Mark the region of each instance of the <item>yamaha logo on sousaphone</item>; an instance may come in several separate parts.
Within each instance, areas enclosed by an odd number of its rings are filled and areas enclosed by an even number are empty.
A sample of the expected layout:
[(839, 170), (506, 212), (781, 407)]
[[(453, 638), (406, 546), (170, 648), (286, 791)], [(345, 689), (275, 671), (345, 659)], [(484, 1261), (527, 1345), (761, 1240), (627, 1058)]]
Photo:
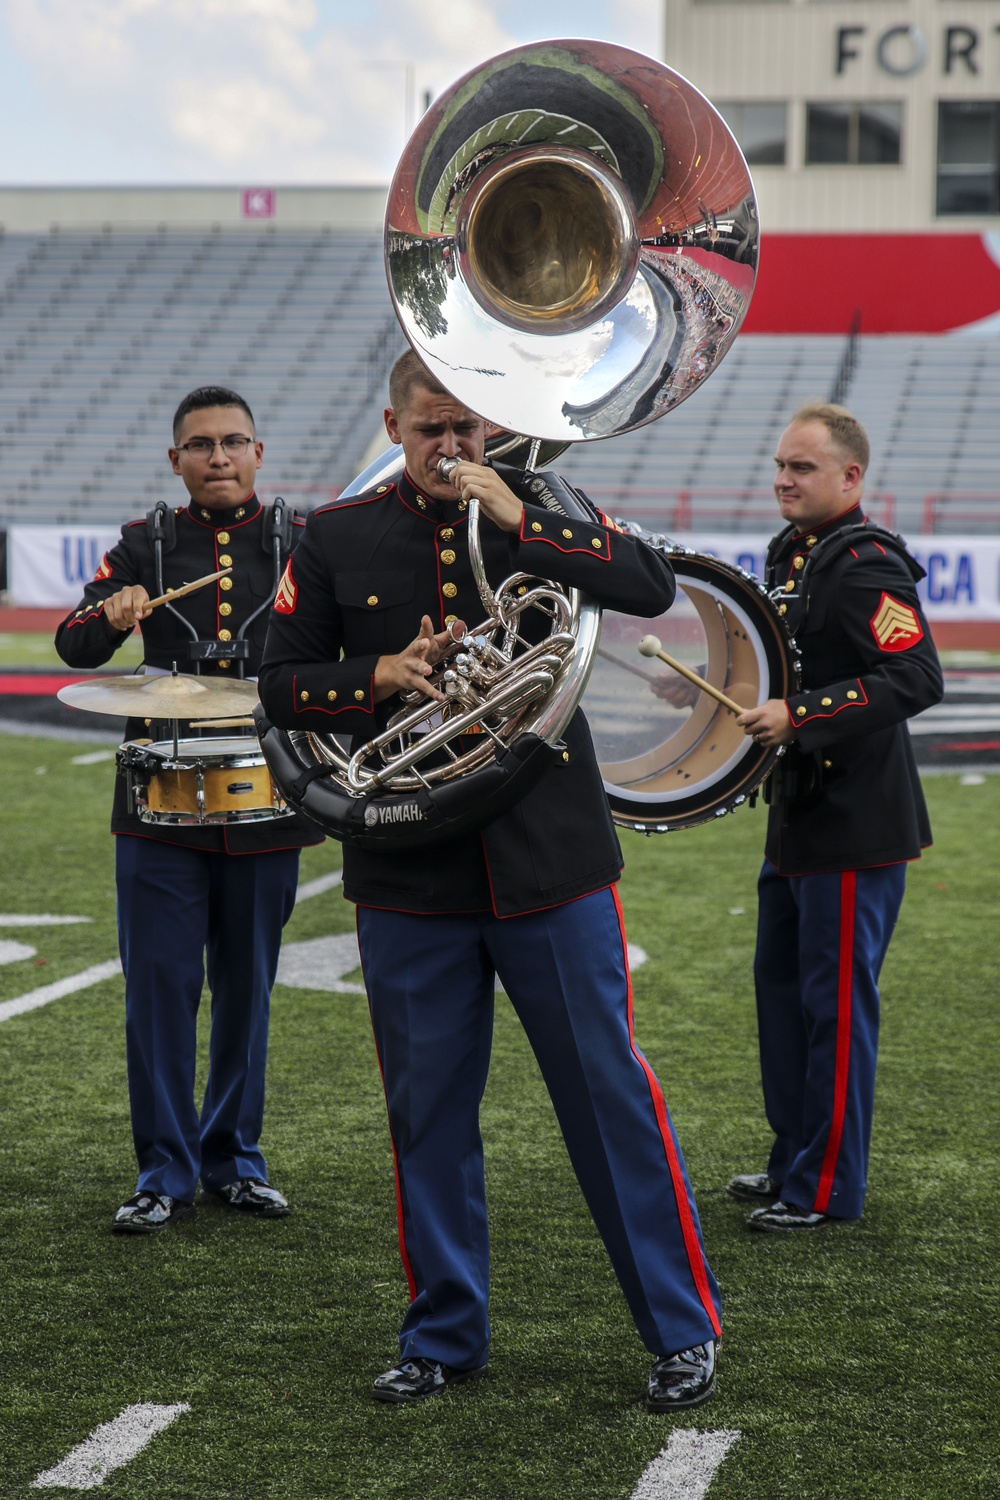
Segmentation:
[[(669, 412), (706, 380), (732, 345), (749, 306), (756, 272), (759, 221), (749, 172), (735, 139), (714, 107), (683, 77), (649, 57), (599, 42), (568, 39), (520, 47), (471, 70), (432, 104), (407, 145), (389, 190), (384, 235), (388, 286), (404, 334), (432, 375), (461, 402), (506, 433), (489, 451), (517, 467), (503, 472), (510, 486), (577, 519), (592, 520), (592, 507), (556, 475), (537, 470), (572, 443), (624, 434)], [(561, 756), (560, 738), (583, 695), (598, 649), (600, 610), (575, 592), (517, 574), (494, 585), (486, 578), (478, 538), (478, 501), (469, 506), (469, 548), (486, 618), (446, 652), (431, 681), (448, 698), (445, 709), (407, 701), (372, 741), (347, 749), (333, 737), (261, 726), (264, 752), (285, 795), (332, 834), (383, 848), (447, 837), (485, 822), (522, 795)], [(650, 766), (649, 748), (625, 755), (631, 799), (663, 768)], [(345, 493), (393, 480), (402, 468), (398, 450), (366, 471)], [(701, 742), (705, 714), (696, 710), (681, 738)], [(521, 627), (541, 613), (548, 636)]]

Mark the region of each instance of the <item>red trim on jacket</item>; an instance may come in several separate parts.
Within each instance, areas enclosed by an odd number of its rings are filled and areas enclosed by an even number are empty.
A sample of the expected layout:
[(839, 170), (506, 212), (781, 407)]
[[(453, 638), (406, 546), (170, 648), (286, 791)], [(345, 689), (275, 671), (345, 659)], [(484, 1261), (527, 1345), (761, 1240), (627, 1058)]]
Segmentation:
[(652, 1101), (657, 1124), (663, 1143), (675, 1197), (681, 1229), (692, 1277), (701, 1301), (717, 1339), (721, 1334), (721, 1325), (708, 1282), (707, 1269), (698, 1232), (695, 1226), (685, 1182), (671, 1128), (662, 1091), (653, 1071), (635, 1044), (633, 1032), (633, 992), (628, 957), (624, 919), (617, 889), (612, 885), (611, 890), (618, 918), (627, 988), (627, 1017), (629, 1044), (632, 1052), (644, 1072)]
[(374, 674), (370, 677), (368, 693), (371, 703), (367, 707), (363, 702), (353, 699), (346, 701), (337, 708), (324, 707), (321, 703), (314, 703), (310, 697), (305, 703), (300, 700), (297, 688), (298, 678), (297, 673), (293, 678), (292, 688), (293, 696), (293, 712), (300, 713), (319, 712), (333, 716), (349, 710), (363, 712), (370, 714), (374, 713)]
[[(521, 543), (542, 543), (552, 546), (565, 555), (581, 553), (591, 556), (603, 561), (610, 561), (611, 546), (610, 535), (606, 534), (599, 549), (595, 549), (592, 545), (561, 545), (558, 541), (539, 532), (525, 531), (525, 527), (528, 520), (528, 511), (523, 510), (518, 538)], [(589, 529), (594, 530), (594, 522)], [(579, 522), (575, 524), (582, 525), (586, 523)], [(596, 528), (600, 530), (606, 530), (602, 527)]]
[[(80, 615), (69, 620), (66, 628), (71, 629), (79, 625), (90, 623), (96, 616), (104, 612), (104, 601), (102, 600), (95, 603), (87, 612)], [(118, 632), (119, 635), (124, 632)]]
[(834, 1093), (831, 1125), (814, 1204), (814, 1212), (826, 1213), (832, 1192), (843, 1133), (850, 1067), (854, 942), (857, 872), (851, 870), (841, 873), (837, 1030), (836, 1036)]
[[(338, 499), (314, 510), (311, 514), (318, 515), (326, 514), (331, 511), (352, 508), (357, 505), (371, 503), (384, 498), (384, 494), (371, 494), (343, 500)], [(384, 493), (388, 493), (394, 486), (389, 486)]]
[[(233, 531), (251, 523), (260, 517), (264, 509), (253, 490), (249, 495), (235, 507), (208, 511), (212, 521), (207, 521), (195, 511), (208, 510), (208, 507), (200, 506), (192, 498), (187, 508), (178, 514), (185, 515), (202, 529)], [(247, 509), (248, 513), (239, 519), (235, 519), (235, 511), (241, 507)], [(255, 501), (257, 508), (249, 510)]]
[[(400, 1254), (407, 1281), (411, 1303), (417, 1297), (417, 1287), (406, 1245), (402, 1188), (396, 1144), (393, 1136), (383, 1066), (371, 1013), (371, 1005), (369, 999), (369, 1014), (378, 1065), (383, 1089), (393, 1162), (397, 1216), (397, 1231)], [(358, 923), (358, 910), (356, 906), (356, 935)], [(360, 939), (358, 935), (359, 956), (361, 951)], [(362, 960), (362, 976), (364, 980), (364, 969)], [(368, 984), (365, 980), (366, 993)]]

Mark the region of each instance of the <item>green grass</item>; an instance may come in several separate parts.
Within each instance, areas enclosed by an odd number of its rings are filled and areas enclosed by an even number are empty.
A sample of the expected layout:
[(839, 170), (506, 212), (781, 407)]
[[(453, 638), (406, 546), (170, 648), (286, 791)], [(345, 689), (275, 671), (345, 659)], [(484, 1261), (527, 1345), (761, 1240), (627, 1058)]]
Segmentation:
[[(52, 633), (16, 632), (4, 631), (0, 627), (0, 668), (13, 666), (34, 667), (66, 667), (56, 652)], [(135, 631), (126, 643), (119, 648), (109, 666), (132, 669), (141, 663), (143, 656), (141, 635)]]
[[(126, 1094), (121, 980), (106, 982), (0, 1025), (0, 1496), (28, 1497), (30, 1480), (131, 1402), (191, 1403), (191, 1411), (102, 1487), (109, 1500), (327, 1500), (626, 1500), (646, 1466), (667, 1443), (673, 1423), (644, 1414), (639, 1400), (647, 1363), (569, 1170), (537, 1071), (506, 1002), (498, 1004), (494, 1065), (483, 1114), (494, 1243), (491, 1376), (411, 1411), (375, 1406), (366, 1394), (373, 1376), (392, 1362), (407, 1292), (396, 1250), (391, 1157), (367, 1016), (361, 997), (275, 990), (265, 1145), (272, 1173), (296, 1207), (288, 1222), (255, 1224), (200, 1206), (195, 1221), (148, 1241), (110, 1236), (109, 1216), (134, 1185)], [(637, 1037), (661, 1077), (688, 1160), (726, 1312), (718, 1398), (678, 1425), (742, 1432), (713, 1482), (708, 1500), (929, 1500), (999, 1494), (996, 1249), (998, 1242), (996, 1035), (998, 874), (992, 834), (1000, 822), (1000, 776), (972, 788), (939, 776), (926, 783), (938, 845), (911, 873), (900, 925), (883, 977), (884, 1019), (869, 1203), (862, 1225), (796, 1242), (745, 1233), (745, 1211), (721, 1191), (731, 1173), (762, 1168), (769, 1142), (759, 1097), (750, 973), (762, 810), (654, 841), (628, 837), (623, 898), (631, 936), (650, 956), (635, 976)], [(112, 765), (72, 766), (83, 745), (0, 737), (4, 788), (1, 911), (90, 915), (89, 926), (0, 930), (39, 949), (36, 958), (0, 966), (0, 1000), (115, 956), (112, 841), (107, 832)], [(350, 929), (354, 913), (336, 891), (301, 905), (287, 930), (291, 941)], [(336, 868), (340, 852), (331, 843), (304, 854), (304, 879)]]

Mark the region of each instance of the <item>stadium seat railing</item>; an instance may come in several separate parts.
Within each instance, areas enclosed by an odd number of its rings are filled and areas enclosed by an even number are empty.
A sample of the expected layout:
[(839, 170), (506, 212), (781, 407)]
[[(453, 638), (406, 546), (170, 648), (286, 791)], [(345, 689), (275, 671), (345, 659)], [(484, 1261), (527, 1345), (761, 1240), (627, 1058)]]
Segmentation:
[(921, 534), (930, 535), (940, 532), (958, 534), (968, 531), (994, 535), (1000, 532), (1000, 489), (991, 493), (970, 491), (944, 494), (930, 494), (924, 497), (921, 522)]
[[(592, 483), (586, 485), (587, 495), (606, 513), (636, 521), (651, 530), (670, 533), (711, 532), (774, 532), (780, 521), (773, 492), (766, 490), (730, 490), (689, 488), (674, 490), (639, 486), (631, 489), (626, 500), (618, 490)], [(892, 493), (876, 491), (865, 496), (864, 507), (866, 514), (879, 524), (894, 529), (897, 501)]]

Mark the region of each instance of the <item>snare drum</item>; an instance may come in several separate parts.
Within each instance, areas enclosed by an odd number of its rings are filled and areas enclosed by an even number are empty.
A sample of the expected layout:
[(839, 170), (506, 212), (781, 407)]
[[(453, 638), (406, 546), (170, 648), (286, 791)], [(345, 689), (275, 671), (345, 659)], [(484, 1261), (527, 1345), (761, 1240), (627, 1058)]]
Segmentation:
[(255, 738), (234, 736), (226, 738), (197, 738), (144, 744), (128, 742), (119, 749), (117, 760), (126, 777), (130, 810), (146, 823), (174, 825), (209, 825), (263, 821), (293, 815), (274, 784)]

